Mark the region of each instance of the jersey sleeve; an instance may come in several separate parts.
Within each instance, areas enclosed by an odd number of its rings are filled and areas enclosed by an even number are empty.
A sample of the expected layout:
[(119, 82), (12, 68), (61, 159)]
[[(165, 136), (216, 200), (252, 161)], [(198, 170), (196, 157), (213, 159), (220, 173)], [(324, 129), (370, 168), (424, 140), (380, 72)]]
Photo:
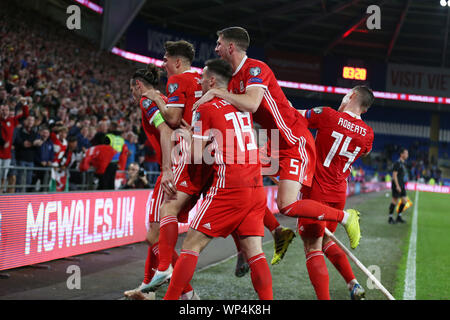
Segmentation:
[(173, 76), (168, 79), (166, 88), (167, 100), (167, 108), (173, 107), (184, 108), (187, 98), (188, 94), (188, 87), (184, 81), (179, 77)]
[(268, 66), (258, 61), (252, 61), (247, 69), (245, 76), (245, 83), (246, 89), (253, 87), (261, 87), (265, 89), (269, 88), (270, 81), (273, 76), (272, 72)]
[(207, 105), (203, 105), (198, 108), (194, 114), (193, 119), (193, 138), (200, 139), (208, 142), (211, 138), (210, 131), (211, 133), (211, 113)]
[(164, 119), (161, 114), (155, 102), (149, 99), (144, 97), (145, 98), (142, 98), (140, 102), (140, 106), (143, 116), (148, 123), (156, 128), (162, 123), (164, 122)]
[(374, 139), (374, 135), (373, 130), (369, 127), (370, 128), (370, 132), (368, 136), (367, 142), (366, 149), (364, 153), (367, 154), (372, 151), (373, 143)]
[(313, 129), (317, 129), (324, 125), (324, 121), (328, 120), (332, 115), (333, 110), (331, 108), (327, 107), (316, 107), (306, 111), (305, 116), (308, 122), (308, 127)]

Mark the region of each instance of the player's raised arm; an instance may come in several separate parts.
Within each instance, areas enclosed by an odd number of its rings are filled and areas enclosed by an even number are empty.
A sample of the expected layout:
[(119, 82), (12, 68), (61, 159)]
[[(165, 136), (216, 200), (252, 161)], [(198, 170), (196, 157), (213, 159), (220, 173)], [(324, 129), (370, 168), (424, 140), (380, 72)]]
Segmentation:
[(148, 98), (155, 102), (165, 121), (170, 127), (175, 128), (179, 127), (181, 122), (183, 112), (183, 108), (172, 107), (168, 107), (168, 106), (158, 91), (154, 89), (151, 89), (147, 91), (142, 95)]
[(253, 113), (257, 111), (260, 105), (263, 98), (265, 89), (261, 87), (252, 87), (248, 88), (244, 94), (234, 94), (222, 89), (211, 89), (194, 104), (194, 111), (202, 104), (216, 97), (227, 101), (238, 109), (243, 112), (249, 112)]

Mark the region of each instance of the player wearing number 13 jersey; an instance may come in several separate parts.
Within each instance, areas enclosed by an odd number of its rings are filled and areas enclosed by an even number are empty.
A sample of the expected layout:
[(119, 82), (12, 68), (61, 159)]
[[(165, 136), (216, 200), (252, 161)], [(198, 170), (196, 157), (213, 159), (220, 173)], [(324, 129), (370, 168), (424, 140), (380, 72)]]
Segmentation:
[[(346, 202), (347, 181), (352, 165), (359, 157), (367, 155), (371, 150), (374, 137), (373, 131), (361, 118), (361, 114), (367, 111), (374, 100), (372, 91), (364, 86), (356, 86), (343, 99), (338, 111), (328, 107), (300, 111), (309, 122), (309, 127), (317, 129), (316, 140), (317, 161), (315, 174), (310, 188), (302, 188), (302, 198), (316, 200), (334, 208), (343, 210)], [(352, 299), (361, 299), (364, 295), (364, 291), (356, 280), (344, 251), (337, 246), (324, 232), (326, 228), (332, 232), (336, 231), (337, 223), (328, 221), (319, 221), (310, 219), (300, 218), (298, 222), (299, 233), (303, 240), (305, 249), (307, 269), (318, 299), (323, 300), (329, 300), (329, 280), (328, 273), (324, 258), (324, 254), (337, 268), (345, 280), (350, 291)]]

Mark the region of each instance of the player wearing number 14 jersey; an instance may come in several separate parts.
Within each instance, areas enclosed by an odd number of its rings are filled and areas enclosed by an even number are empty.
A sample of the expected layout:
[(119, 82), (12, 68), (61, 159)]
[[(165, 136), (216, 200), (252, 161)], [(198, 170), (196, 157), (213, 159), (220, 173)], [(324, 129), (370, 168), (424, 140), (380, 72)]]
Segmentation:
[[(345, 208), (347, 185), (347, 179), (350, 173), (352, 164), (360, 157), (368, 154), (371, 150), (374, 137), (373, 131), (361, 118), (361, 114), (368, 110), (374, 99), (372, 91), (364, 86), (356, 86), (343, 99), (338, 111), (328, 107), (310, 109), (300, 111), (308, 121), (310, 128), (317, 129), (315, 142), (317, 155), (316, 169), (311, 187), (302, 189), (302, 199), (309, 199), (319, 201), (331, 207), (341, 210)], [(304, 218), (299, 218), (298, 223), (299, 233), (303, 240), (305, 249), (307, 269), (318, 299), (324, 300), (329, 299), (329, 280), (328, 273), (324, 258), (324, 254), (337, 268), (345, 280), (351, 293), (351, 299), (363, 298), (364, 291), (355, 278), (345, 253), (330, 239), (324, 234), (325, 228), (332, 232), (336, 231), (337, 223), (329, 221), (320, 221)]]

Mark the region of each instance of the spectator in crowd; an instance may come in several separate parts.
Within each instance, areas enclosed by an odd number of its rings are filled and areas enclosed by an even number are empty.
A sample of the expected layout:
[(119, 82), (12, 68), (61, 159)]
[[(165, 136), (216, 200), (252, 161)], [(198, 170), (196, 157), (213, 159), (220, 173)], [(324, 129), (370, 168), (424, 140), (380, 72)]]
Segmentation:
[[(41, 168), (51, 168), (54, 157), (54, 150), (52, 141), (50, 139), (50, 129), (46, 126), (41, 126), (39, 132), (39, 138), (43, 143), (37, 148), (37, 152), (36, 157), (35, 166)], [(33, 180), (33, 186), (40, 180), (41, 186), (44, 182), (48, 182), (49, 176), (50, 171), (46, 170), (36, 170)]]
[(137, 135), (132, 132), (133, 131), (128, 131), (128, 132), (124, 134), (125, 142), (128, 148), (129, 152), (126, 168), (129, 168), (129, 165), (137, 160), (137, 144), (138, 140)]
[(43, 142), (39, 137), (37, 129), (34, 125), (35, 121), (34, 115), (30, 115), (24, 120), (22, 128), (17, 128), (17, 135), (14, 142), (16, 153), (17, 166), (25, 168), (31, 168), (29, 169), (18, 169), (18, 185), (27, 185), (21, 190), (24, 192), (31, 190), (31, 186), (33, 173), (34, 163), (37, 153), (37, 148), (41, 146)]
[(126, 184), (121, 188), (126, 189), (136, 189), (149, 188), (150, 186), (145, 175), (145, 171), (141, 168), (137, 162), (132, 162), (129, 166), (127, 171), (128, 177)]
[[(11, 165), (14, 129), (16, 128), (20, 120), (28, 117), (29, 113), (29, 109), (27, 105), (22, 105), (22, 113), (14, 117), (14, 111), (5, 103), (0, 104), (0, 134), (1, 138), (0, 149), (0, 193), (3, 192), (8, 174), (8, 169)], [(2, 97), (3, 98), (4, 94), (3, 92)], [(2, 91), (5, 92), (7, 91), (5, 90)]]
[(109, 138), (105, 137), (102, 144), (90, 147), (87, 151), (81, 162), (79, 168), (81, 172), (86, 171), (92, 166), (95, 170), (95, 174), (99, 180), (98, 185), (98, 190), (114, 190), (115, 188), (114, 181), (115, 183), (116, 170), (123, 170), (126, 164), (127, 154), (127, 147), (124, 147), (122, 152), (119, 156), (119, 162), (112, 162), (113, 157), (118, 153), (110, 144)]

